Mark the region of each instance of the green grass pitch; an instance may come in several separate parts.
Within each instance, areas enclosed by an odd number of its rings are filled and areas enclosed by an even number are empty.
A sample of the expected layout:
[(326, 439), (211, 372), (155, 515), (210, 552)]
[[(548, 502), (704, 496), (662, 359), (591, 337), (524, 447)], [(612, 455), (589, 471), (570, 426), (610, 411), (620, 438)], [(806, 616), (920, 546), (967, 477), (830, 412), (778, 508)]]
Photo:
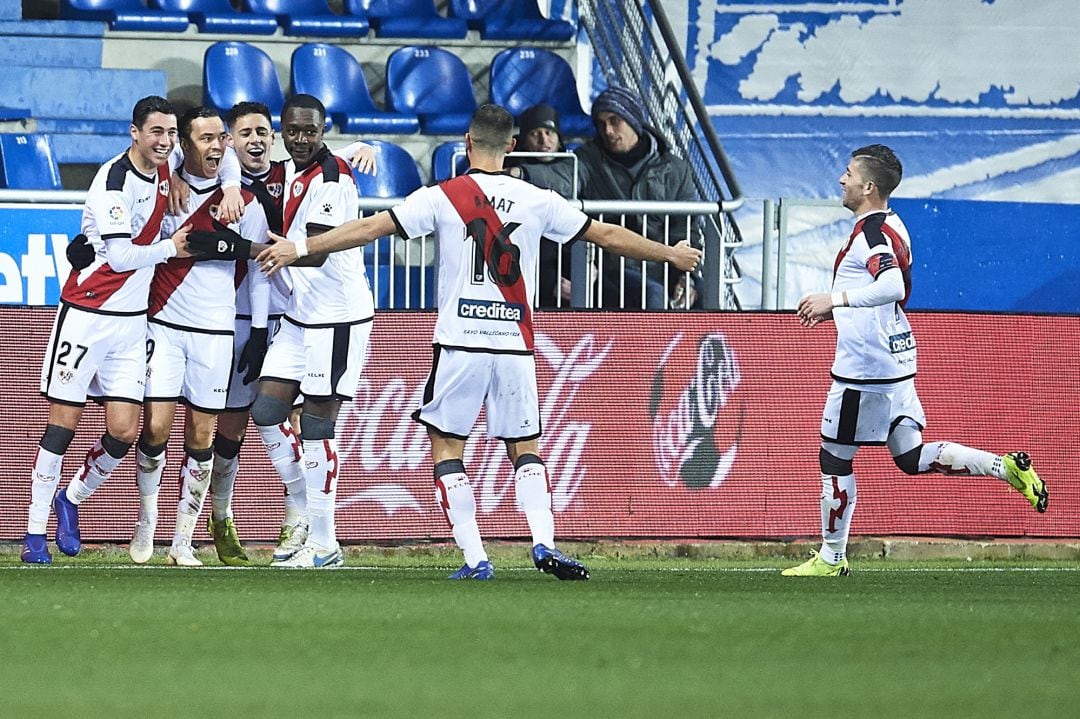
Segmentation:
[(530, 569), (524, 547), (496, 558), (497, 578), (494, 582), (450, 582), (444, 578), (457, 564), (451, 556), (388, 556), (354, 551), (346, 569), (316, 572), (251, 569), (133, 567), (121, 553), (94, 553), (48, 567), (22, 567), (10, 551), (0, 555), (0, 717), (300, 717), (664, 717), (1076, 717), (1080, 695), (1080, 566), (1064, 562), (1003, 563), (856, 561), (848, 578), (806, 579), (778, 577), (779, 560), (749, 563), (698, 559), (618, 559), (586, 555), (594, 578), (588, 582), (561, 582)]

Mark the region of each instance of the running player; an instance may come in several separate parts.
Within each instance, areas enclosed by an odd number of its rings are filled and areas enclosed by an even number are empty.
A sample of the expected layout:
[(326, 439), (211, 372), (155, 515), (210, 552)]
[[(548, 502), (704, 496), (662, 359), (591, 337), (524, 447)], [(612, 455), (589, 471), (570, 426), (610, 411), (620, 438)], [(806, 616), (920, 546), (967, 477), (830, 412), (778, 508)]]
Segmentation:
[[(201, 566), (192, 551), (191, 538), (209, 484), (213, 453), (211, 447), (216, 415), (224, 408), (231, 377), (236, 292), (221, 290), (235, 287), (239, 264), (245, 271), (248, 263), (222, 260), (197, 261), (189, 258), (173, 260), (157, 267), (151, 286), (147, 349), (148, 361), (143, 430), (139, 439), (137, 479), (142, 502), (139, 522), (129, 549), (133, 562), (144, 563), (151, 557), (157, 520), (157, 494), (165, 459), (165, 451), (178, 400), (186, 405), (184, 436), (185, 460), (181, 470), (181, 494), (174, 537), (165, 562), (182, 566)], [(167, 237), (182, 226), (205, 232), (216, 232), (223, 193), (218, 170), (226, 149), (225, 125), (215, 110), (199, 106), (185, 113), (178, 126), (185, 164), (178, 173), (191, 188), (192, 196), (181, 215), (165, 217), (163, 232)], [(268, 229), (263, 209), (250, 192), (241, 191), (246, 204), (237, 228), (241, 235), (262, 240)], [(265, 327), (269, 292), (268, 280), (258, 272), (248, 287), (254, 324)]]
[[(62, 290), (61, 302), (43, 363), (41, 390), (50, 403), (48, 422), (35, 459), (27, 530), (21, 555), (23, 562), (48, 564), (52, 560), (44, 537), (51, 502), (57, 514), (56, 543), (61, 552), (72, 557), (81, 549), (77, 508), (110, 476), (137, 437), (146, 368), (146, 317), (149, 286), (154, 266), (173, 257), (186, 257), (184, 228), (163, 242), (160, 233), (169, 187), (169, 158), (177, 139), (176, 111), (166, 99), (153, 95), (139, 100), (133, 108), (129, 149), (103, 165), (92, 182), (83, 211), (81, 229), (97, 252), (90, 265), (71, 272)], [(88, 396), (104, 404), (106, 431), (87, 454), (85, 460), (67, 487), (56, 492), (63, 460), (81, 417)]]
[(1048, 496), (1046, 486), (1033, 469), (1028, 454), (1021, 452), (999, 455), (949, 442), (923, 443), (922, 433), (926, 419), (913, 382), (916, 371), (916, 343), (903, 308), (910, 292), (911, 245), (905, 224), (888, 206), (889, 197), (902, 178), (902, 164), (891, 149), (881, 144), (857, 148), (840, 179), (844, 206), (856, 216), (855, 227), (836, 260), (832, 292), (807, 295), (800, 302), (797, 313), (803, 326), (812, 327), (833, 318), (837, 331), (836, 351), (832, 371), (833, 382), (823, 411), (819, 457), (822, 486), (820, 504), (823, 545), (805, 563), (783, 570), (784, 576), (842, 576), (850, 574), (846, 548), (857, 496), (852, 461), (860, 445), (887, 445), (896, 465), (908, 476), (934, 471), (949, 474), (992, 476), (1005, 481), (1022, 493), (1039, 513), (1046, 511)]
[(561, 579), (588, 580), (588, 568), (555, 548), (550, 486), (539, 450), (541, 431), (534, 357), (532, 314), (540, 236), (562, 244), (582, 237), (608, 250), (634, 259), (670, 262), (684, 272), (696, 268), (702, 254), (685, 242), (670, 246), (648, 240), (620, 226), (592, 221), (550, 190), (543, 190), (503, 173), (504, 156), (513, 148), (513, 118), (503, 107), (487, 104), (476, 110), (464, 139), (471, 170), (436, 187), (420, 188), (394, 209), (348, 223), (302, 242), (277, 241), (258, 256), (264, 270), (272, 272), (310, 254), (348, 250), (395, 232), (408, 239), (435, 232), (439, 246), (439, 309), (435, 332), (432, 368), (421, 406), (412, 416), (429, 430), (437, 498), (466, 561), (451, 579), (492, 579), (494, 572), (477, 527), (475, 498), (463, 461), (465, 444), (482, 406), (486, 408), (489, 436), (503, 439), (515, 472), (515, 492), (533, 535), (532, 559), (538, 568)]

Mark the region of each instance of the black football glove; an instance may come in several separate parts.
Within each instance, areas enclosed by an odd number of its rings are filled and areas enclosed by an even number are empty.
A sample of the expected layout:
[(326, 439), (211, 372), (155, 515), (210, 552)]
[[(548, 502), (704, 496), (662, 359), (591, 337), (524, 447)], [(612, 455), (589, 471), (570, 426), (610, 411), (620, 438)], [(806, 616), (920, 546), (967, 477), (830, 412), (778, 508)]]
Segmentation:
[(96, 255), (96, 251), (90, 243), (85, 235), (80, 233), (73, 238), (68, 244), (66, 250), (66, 257), (73, 270), (79, 271), (87, 267), (92, 264)]
[(237, 365), (237, 372), (247, 371), (243, 379), (243, 384), (247, 385), (259, 378), (268, 345), (268, 329), (251, 327), (250, 335), (241, 352)]
[(214, 231), (197, 230), (190, 233), (187, 238), (188, 250), (199, 259), (233, 260), (240, 259), (249, 259), (252, 242), (243, 238), (237, 233), (215, 219), (213, 223)]

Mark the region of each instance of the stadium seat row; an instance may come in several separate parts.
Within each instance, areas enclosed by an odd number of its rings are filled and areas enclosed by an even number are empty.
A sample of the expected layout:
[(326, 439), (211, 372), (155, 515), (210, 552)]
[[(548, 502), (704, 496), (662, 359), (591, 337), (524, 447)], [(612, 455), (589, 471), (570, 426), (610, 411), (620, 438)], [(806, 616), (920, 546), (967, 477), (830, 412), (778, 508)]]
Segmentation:
[(447, 17), (440, 15), (433, 0), (343, 0), (344, 14), (333, 13), (325, 0), (242, 0), (240, 11), (235, 10), (228, 0), (149, 0), (146, 5), (140, 0), (59, 0), (61, 19), (106, 21), (112, 30), (182, 32), (192, 23), (200, 32), (238, 34), (272, 35), (280, 28), (288, 36), (362, 37), (372, 29), (379, 38), (463, 39), (469, 29), (477, 30), (482, 38), (492, 40), (569, 41), (577, 31), (574, 24), (561, 20), (549, 20), (542, 15), (536, 0), (449, 0)]
[[(38, 190), (62, 190), (61, 179), (50, 135), (42, 133), (0, 133), (0, 188)], [(379, 171), (376, 176), (354, 173), (361, 196), (388, 198), (405, 196), (423, 184), (419, 167), (409, 152), (395, 143), (371, 139), (366, 141), (373, 146)], [(464, 171), (464, 143), (460, 141), (442, 143), (434, 150), (432, 160), (432, 180), (438, 182)]]
[[(469, 71), (463, 61), (450, 51), (432, 46), (409, 45), (391, 52), (386, 63), (385, 111), (374, 105), (360, 62), (352, 54), (337, 46), (312, 42), (296, 48), (291, 59), (291, 94), (306, 93), (321, 98), (333, 123), (342, 133), (357, 134), (386, 133), (463, 134), (477, 105)], [(590, 135), (594, 131), (590, 117), (582, 110), (573, 73), (566, 59), (542, 48), (521, 47), (502, 50), (493, 59), (490, 68), (490, 100), (505, 107), (516, 116), (533, 105), (545, 102), (560, 111), (563, 133), (571, 135)], [(228, 41), (209, 46), (204, 57), (204, 104), (225, 112), (237, 102), (256, 100), (269, 106), (276, 122), (285, 99), (272, 59), (260, 49), (246, 42)]]

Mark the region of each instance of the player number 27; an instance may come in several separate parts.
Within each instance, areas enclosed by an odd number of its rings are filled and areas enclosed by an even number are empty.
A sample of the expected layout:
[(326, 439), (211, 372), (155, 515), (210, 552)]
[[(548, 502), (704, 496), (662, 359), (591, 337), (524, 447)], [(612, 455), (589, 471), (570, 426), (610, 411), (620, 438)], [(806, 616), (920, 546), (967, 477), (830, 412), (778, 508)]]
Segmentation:
[(88, 346), (78, 345), (73, 345), (67, 341), (60, 342), (60, 350), (57, 356), (57, 364), (63, 366), (68, 366), (68, 358), (74, 349), (77, 353), (71, 368), (78, 370), (80, 364), (88, 350)]
[(485, 275), (485, 267), (492, 280), (497, 286), (513, 286), (521, 277), (520, 255), (522, 251), (509, 239), (512, 232), (519, 227), (520, 223), (513, 222), (507, 223), (491, 238), (490, 249), (485, 253), (491, 233), (487, 221), (483, 218), (475, 218), (466, 225), (466, 236), (473, 240), (473, 263), (472, 280), (473, 284), (483, 284)]

